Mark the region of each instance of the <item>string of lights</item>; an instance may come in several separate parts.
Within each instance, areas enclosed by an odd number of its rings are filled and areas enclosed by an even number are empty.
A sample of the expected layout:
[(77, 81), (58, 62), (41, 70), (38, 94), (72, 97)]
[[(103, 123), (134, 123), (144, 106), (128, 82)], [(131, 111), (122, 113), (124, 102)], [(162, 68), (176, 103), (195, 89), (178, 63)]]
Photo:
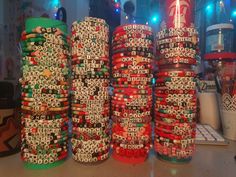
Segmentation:
[(112, 0), (115, 8), (115, 12), (118, 13), (119, 13), (121, 8), (121, 4), (120, 0)]
[(152, 17), (151, 18), (147, 17), (143, 17), (135, 16), (131, 13), (129, 14), (123, 9), (121, 5), (121, 1), (119, 0), (112, 0), (112, 3), (115, 8), (115, 12), (117, 13), (124, 12), (125, 14), (125, 18), (127, 21), (128, 19), (130, 23), (136, 23), (136, 22), (138, 19), (141, 20), (145, 21), (146, 26), (147, 25), (151, 22), (155, 24), (156, 23), (159, 21), (159, 15), (157, 14), (152, 15)]
[[(206, 12), (208, 13), (212, 13), (214, 10), (215, 6), (219, 6), (220, 7), (220, 11), (224, 13), (226, 15), (227, 15), (226, 11), (227, 11), (225, 6), (226, 5), (224, 4), (228, 2), (223, 1), (225, 0), (222, 0), (218, 1), (210, 1), (206, 3), (205, 8)], [(236, 16), (236, 9), (233, 8), (230, 16), (231, 18), (235, 18)], [(230, 5), (231, 7), (233, 6), (233, 2), (232, 1)]]
[[(114, 7), (116, 13), (119, 13), (124, 12), (125, 14), (125, 18), (127, 21), (128, 19), (130, 23), (136, 23), (138, 19), (144, 21), (146, 21), (146, 25), (148, 25), (150, 22), (154, 24), (158, 22), (159, 22), (160, 17), (159, 14), (156, 13), (151, 15), (151, 17), (143, 17), (135, 16), (132, 14), (127, 14), (123, 8), (122, 9), (121, 1), (119, 0), (111, 0)], [(226, 10), (225, 3), (227, 3), (223, 0), (217, 1), (218, 0), (214, 0), (212, 1), (208, 1), (205, 5), (205, 9), (207, 13), (209, 13), (213, 12), (215, 7), (213, 6), (217, 5), (219, 6), (221, 11), (226, 15)], [(230, 16), (231, 20), (236, 17), (236, 9), (233, 8)], [(232, 7), (232, 4), (231, 5)]]

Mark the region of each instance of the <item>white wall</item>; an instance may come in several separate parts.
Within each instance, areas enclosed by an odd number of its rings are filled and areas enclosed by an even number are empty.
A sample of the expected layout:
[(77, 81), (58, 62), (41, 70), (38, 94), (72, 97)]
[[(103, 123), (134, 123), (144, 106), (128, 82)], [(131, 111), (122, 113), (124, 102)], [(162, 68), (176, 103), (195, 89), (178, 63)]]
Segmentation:
[(0, 24), (3, 24), (3, 20), (4, 6), (4, 1), (2, 0), (0, 0)]
[(62, 1), (62, 7), (64, 7), (66, 9), (67, 13), (67, 23), (70, 30), (70, 28), (72, 23), (77, 20), (84, 20), (82, 19), (86, 16), (89, 16), (89, 0), (66, 0)]

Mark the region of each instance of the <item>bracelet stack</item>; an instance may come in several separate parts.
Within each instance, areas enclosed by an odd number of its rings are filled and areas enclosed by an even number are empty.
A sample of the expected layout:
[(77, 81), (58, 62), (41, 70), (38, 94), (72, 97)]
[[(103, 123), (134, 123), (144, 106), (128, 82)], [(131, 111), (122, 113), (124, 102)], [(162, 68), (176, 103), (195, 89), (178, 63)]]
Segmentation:
[[(189, 17), (183, 16), (188, 21), (182, 21), (182, 16), (173, 18), (170, 12), (175, 13), (176, 9), (180, 8), (181, 15), (189, 14), (192, 6), (191, 2), (187, 2), (189, 4), (188, 8), (179, 4), (174, 0), (166, 0), (167, 11), (166, 24), (162, 26), (162, 30), (157, 35), (157, 64), (159, 68), (159, 71), (156, 76), (156, 87), (155, 94), (156, 98), (155, 109), (155, 135), (154, 146), (157, 153), (158, 157), (164, 160), (181, 163), (182, 162), (187, 162), (191, 160), (195, 147), (194, 143), (196, 122), (195, 121), (197, 104), (196, 91), (196, 73), (190, 68), (196, 64), (196, 55), (198, 51), (197, 42), (197, 31), (190, 24), (188, 20)], [(186, 13), (181, 11), (186, 8)]]
[(153, 59), (153, 35), (152, 30), (150, 27), (143, 25), (126, 25), (124, 26), (117, 27), (113, 34), (112, 52), (113, 76), (113, 81), (114, 93), (112, 99), (112, 117), (113, 121), (112, 134), (112, 139), (113, 157), (118, 160), (128, 163), (139, 163), (145, 161), (148, 155), (151, 145), (151, 114), (150, 116), (152, 101), (152, 96), (151, 77), (152, 79), (151, 63)]
[(77, 21), (72, 24), (72, 35), (71, 39), (72, 43), (72, 120), (73, 124), (72, 137), (72, 145), (73, 159), (83, 163), (89, 163), (101, 161), (107, 159), (109, 155), (110, 140), (109, 119), (109, 98), (108, 94), (109, 80), (109, 30), (108, 26), (104, 20), (90, 17), (86, 17), (84, 21), (80, 22)]
[(68, 66), (69, 48), (67, 35), (58, 28), (37, 26), (37, 27), (23, 32), (21, 37), (22, 57), (22, 68), (23, 74), (20, 82), (22, 87), (21, 124), (22, 124), (21, 137), (22, 142), (21, 153), (22, 160), (27, 163), (37, 165), (49, 165), (66, 158), (68, 153), (67, 151), (68, 139), (68, 110), (69, 106), (68, 97), (68, 90), (69, 86), (68, 81), (68, 75), (69, 73)]

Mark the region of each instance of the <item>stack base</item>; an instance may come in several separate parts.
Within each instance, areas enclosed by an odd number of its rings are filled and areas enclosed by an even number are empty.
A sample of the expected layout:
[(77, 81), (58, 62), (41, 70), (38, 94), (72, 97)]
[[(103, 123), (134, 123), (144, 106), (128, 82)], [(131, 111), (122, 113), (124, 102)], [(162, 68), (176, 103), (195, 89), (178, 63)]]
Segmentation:
[(116, 160), (124, 163), (131, 164), (137, 164), (145, 162), (147, 158), (147, 156), (143, 157), (136, 158), (132, 157), (123, 157), (119, 155), (114, 152), (113, 151), (112, 157)]
[(35, 170), (39, 169), (37, 170), (44, 169), (48, 169), (56, 167), (64, 163), (65, 161), (66, 160), (61, 160), (53, 163), (47, 164), (35, 164), (24, 162), (24, 167), (27, 169), (37, 169)]
[(179, 159), (170, 157), (163, 155), (161, 155), (157, 153), (157, 158), (162, 161), (169, 162), (177, 164), (185, 164), (190, 162), (192, 158), (183, 159)]
[(86, 165), (90, 166), (99, 165), (103, 163), (108, 160), (109, 157), (107, 158), (106, 159), (95, 162), (81, 162), (74, 159), (73, 160), (78, 163), (82, 165), (83, 165), (87, 166)]

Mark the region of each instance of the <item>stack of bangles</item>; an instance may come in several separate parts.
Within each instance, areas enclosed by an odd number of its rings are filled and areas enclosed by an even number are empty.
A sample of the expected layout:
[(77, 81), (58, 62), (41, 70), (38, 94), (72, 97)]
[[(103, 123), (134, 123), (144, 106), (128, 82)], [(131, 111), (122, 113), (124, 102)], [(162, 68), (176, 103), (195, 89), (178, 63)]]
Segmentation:
[(113, 34), (112, 52), (113, 52), (112, 58), (113, 70), (113, 83), (114, 91), (112, 99), (112, 117), (113, 121), (112, 134), (112, 139), (113, 157), (118, 160), (128, 163), (139, 163), (145, 161), (148, 155), (151, 145), (151, 113), (152, 98), (151, 77), (152, 79), (151, 63), (153, 60), (153, 36), (152, 29), (147, 26), (134, 24), (136, 25), (126, 25), (117, 27)]
[(157, 34), (157, 39), (156, 43), (157, 47), (157, 54), (158, 58), (157, 62), (156, 62), (158, 66), (171, 65), (181, 64), (186, 65), (196, 65), (196, 55), (197, 55), (199, 51), (198, 46), (198, 34), (195, 28), (190, 27), (188, 28), (176, 28), (164, 29)]
[(22, 70), (23, 74), (20, 82), (22, 87), (21, 100), (21, 121), (22, 125), (21, 136), (22, 143), (21, 154), (21, 158), (25, 163), (37, 165), (46, 165), (61, 161), (67, 157), (68, 133), (68, 110), (69, 106), (68, 97), (68, 90), (69, 86), (68, 82), (69, 68), (68, 70), (69, 48), (68, 39), (67, 35), (58, 28), (51, 27), (47, 28), (39, 26), (31, 30), (24, 31), (21, 36), (22, 58)]
[(101, 19), (89, 17), (85, 17), (85, 20), (81, 22), (76, 21), (72, 25), (72, 36), (71, 38), (72, 44), (72, 116), (73, 127), (72, 134), (72, 145), (73, 159), (79, 162), (86, 163), (90, 163), (102, 161), (108, 158), (109, 154), (110, 141), (109, 116), (109, 98), (108, 94), (109, 78), (109, 28), (105, 21)]
[(191, 160), (195, 147), (194, 141), (195, 137), (196, 119), (195, 121), (197, 107), (196, 84), (196, 73), (191, 69), (196, 63), (196, 57), (198, 50), (198, 41), (196, 28), (190, 27), (186, 27), (178, 28), (172, 27), (168, 29), (162, 29), (157, 35), (157, 39), (156, 44), (157, 48), (157, 63), (159, 70), (156, 76), (156, 84), (155, 95), (156, 99), (155, 108), (155, 132), (154, 147), (159, 158), (172, 162), (178, 163), (187, 162)]
[(194, 71), (181, 69), (176, 69), (172, 70), (160, 70), (157, 74), (156, 87), (155, 94), (156, 98), (155, 113), (155, 139), (154, 143), (155, 149), (160, 157), (163, 159), (175, 162), (186, 162), (190, 160), (194, 151), (194, 147), (195, 129), (196, 125), (195, 121), (197, 104), (197, 100), (195, 86), (195, 75)]

